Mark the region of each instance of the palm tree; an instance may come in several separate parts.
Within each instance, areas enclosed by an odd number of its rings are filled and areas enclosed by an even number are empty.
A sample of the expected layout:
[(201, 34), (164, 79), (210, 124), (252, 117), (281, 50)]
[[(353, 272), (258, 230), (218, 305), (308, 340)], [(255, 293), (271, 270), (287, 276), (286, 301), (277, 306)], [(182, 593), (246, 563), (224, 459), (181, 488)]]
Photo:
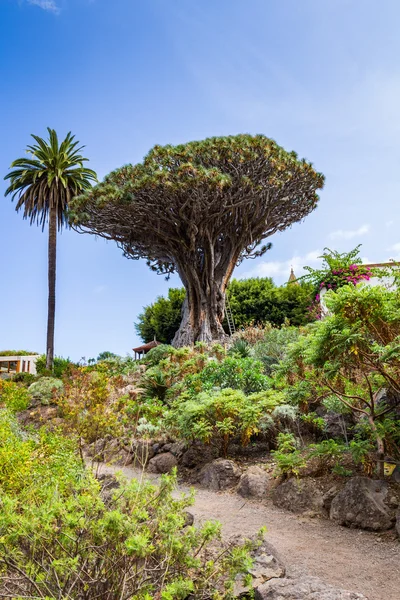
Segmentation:
[(27, 146), (27, 151), (32, 157), (16, 159), (11, 165), (12, 171), (5, 176), (5, 180), (10, 180), (10, 184), (4, 195), (12, 194), (12, 201), (17, 197), (18, 201), (16, 207), (17, 212), (23, 208), (24, 212), (24, 218), (30, 219), (30, 223), (36, 222), (41, 226), (43, 231), (47, 221), (49, 224), (48, 249), (48, 311), (46, 361), (46, 368), (52, 371), (54, 356), (55, 294), (56, 274), (56, 257), (57, 231), (61, 230), (63, 226), (68, 226), (67, 209), (69, 201), (75, 196), (91, 187), (91, 181), (96, 181), (97, 177), (94, 171), (84, 167), (84, 162), (88, 160), (79, 153), (83, 147), (76, 147), (80, 144), (70, 132), (60, 145), (55, 130), (48, 128), (49, 137), (48, 141), (32, 134), (36, 144)]

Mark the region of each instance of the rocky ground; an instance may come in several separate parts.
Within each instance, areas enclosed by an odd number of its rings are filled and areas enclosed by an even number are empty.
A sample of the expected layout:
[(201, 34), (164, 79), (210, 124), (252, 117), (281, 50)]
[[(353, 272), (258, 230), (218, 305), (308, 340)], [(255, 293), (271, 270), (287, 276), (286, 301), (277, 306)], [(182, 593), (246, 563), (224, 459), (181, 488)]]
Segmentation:
[[(357, 595), (346, 595), (326, 587), (325, 583), (361, 594), (369, 600), (400, 600), (400, 545), (393, 530), (379, 534), (356, 529), (341, 527), (332, 521), (293, 514), (274, 506), (271, 500), (247, 500), (234, 493), (197, 489), (195, 506), (191, 509), (197, 523), (214, 518), (222, 523), (224, 536), (238, 535), (251, 536), (263, 526), (267, 527), (267, 540), (277, 549), (288, 569), (288, 574), (295, 574), (295, 579), (277, 579), (265, 586), (262, 598), (297, 600), (301, 598), (316, 600), (339, 600), (363, 598)], [(156, 474), (146, 473), (132, 467), (123, 467), (100, 465), (101, 473), (121, 471), (129, 478), (136, 477), (157, 478)], [(179, 486), (178, 493), (189, 489), (185, 486)], [(318, 576), (324, 583), (312, 577)]]

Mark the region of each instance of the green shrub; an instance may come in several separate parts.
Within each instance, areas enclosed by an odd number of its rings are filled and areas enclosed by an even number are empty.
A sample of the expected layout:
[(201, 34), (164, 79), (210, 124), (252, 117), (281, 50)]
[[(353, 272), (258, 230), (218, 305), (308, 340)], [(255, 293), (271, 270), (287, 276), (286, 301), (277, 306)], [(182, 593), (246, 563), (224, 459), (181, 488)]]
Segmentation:
[(113, 403), (110, 398), (112, 389), (112, 383), (109, 377), (101, 372), (92, 372), (77, 370), (70, 379), (66, 380), (64, 388), (57, 399), (57, 403), (60, 408), (64, 430), (69, 435), (73, 435), (77, 440), (82, 453), (82, 444), (90, 444), (106, 437), (116, 437), (121, 434), (120, 413), (121, 408), (118, 402)]
[(243, 339), (235, 339), (229, 350), (229, 354), (241, 358), (246, 358), (252, 356), (252, 348), (249, 342)]
[(28, 391), (32, 399), (38, 401), (43, 405), (47, 405), (51, 403), (56, 397), (62, 393), (64, 386), (61, 380), (59, 379), (48, 377), (43, 377), (29, 386)]
[(129, 484), (125, 483), (104, 503), (99, 493), (99, 484), (80, 461), (71, 442), (57, 435), (42, 433), (34, 439), (23, 437), (15, 422), (5, 410), (0, 412), (0, 569), (3, 589), (12, 589), (12, 597), (46, 598), (53, 600), (59, 598), (94, 600), (100, 598), (133, 598), (137, 600), (201, 598), (226, 599), (233, 598), (233, 586), (237, 579), (246, 578), (251, 564), (248, 551), (250, 544), (218, 551), (212, 559), (208, 548), (220, 534), (219, 524), (207, 522), (198, 528), (193, 526), (185, 527), (186, 509), (192, 502), (192, 497), (174, 498), (175, 477), (164, 476), (158, 486), (146, 481), (133, 480)]
[(25, 385), (27, 387), (32, 384), (36, 380), (36, 376), (30, 373), (24, 372), (19, 372), (14, 375), (11, 379), (13, 382), (17, 383), (21, 383)]
[(38, 375), (43, 376), (61, 378), (65, 375), (69, 374), (72, 368), (77, 365), (68, 358), (54, 357), (54, 364), (52, 372), (46, 369), (46, 355), (40, 355), (36, 361), (36, 370)]
[(214, 361), (209, 362), (193, 380), (193, 383), (200, 382), (202, 388), (206, 390), (210, 390), (215, 387), (236, 389), (241, 390), (246, 394), (250, 394), (256, 392), (268, 389), (271, 384), (270, 378), (264, 375), (262, 363), (249, 357), (241, 358), (234, 356), (229, 356), (220, 362)]
[(332, 439), (328, 439), (316, 444), (311, 444), (308, 449), (308, 453), (307, 460), (314, 459), (318, 462), (321, 473), (331, 472), (335, 469), (337, 474), (339, 474), (341, 465), (340, 462), (347, 450), (345, 445)]
[(266, 329), (265, 332), (264, 339), (256, 343), (253, 349), (253, 357), (263, 363), (266, 375), (270, 375), (277, 364), (286, 357), (289, 348), (292, 343), (296, 342), (300, 334), (300, 330), (295, 327), (283, 326), (280, 328), (273, 327), (275, 328)]
[(146, 371), (146, 373), (141, 383), (142, 386), (147, 397), (157, 399), (165, 403), (167, 392), (170, 386), (170, 382), (166, 374), (158, 367), (152, 367)]
[[(96, 359), (90, 359), (87, 366), (83, 368), (88, 372), (100, 372), (110, 376), (115, 376), (122, 375), (130, 376), (138, 374), (140, 370), (140, 362), (135, 360), (130, 356), (122, 357), (116, 355), (102, 360), (96, 363)], [(71, 365), (71, 369), (64, 374), (69, 378), (75, 371), (75, 365)]]
[(178, 400), (166, 418), (166, 424), (176, 431), (178, 436), (188, 439), (198, 439), (205, 443), (210, 443), (217, 446), (220, 454), (227, 456), (229, 444), (233, 437), (239, 436), (243, 445), (247, 444), (253, 436), (262, 430), (265, 417), (272, 412), (280, 400), (280, 396), (273, 392), (267, 391), (247, 396), (240, 390), (225, 389), (219, 392), (204, 392), (191, 399), (182, 402)]
[(301, 468), (305, 467), (306, 463), (306, 459), (299, 450), (299, 446), (297, 441), (293, 434), (289, 433), (279, 433), (277, 439), (277, 450), (271, 452), (272, 455), (277, 464), (276, 471), (276, 475), (291, 476), (298, 476)]
[(24, 410), (29, 407), (30, 397), (25, 387), (19, 386), (14, 381), (0, 379), (0, 404), (2, 404), (12, 412), (16, 412)]
[(147, 353), (143, 359), (143, 361), (150, 366), (156, 366), (162, 360), (174, 354), (175, 350), (173, 347), (167, 344), (161, 344), (153, 348)]

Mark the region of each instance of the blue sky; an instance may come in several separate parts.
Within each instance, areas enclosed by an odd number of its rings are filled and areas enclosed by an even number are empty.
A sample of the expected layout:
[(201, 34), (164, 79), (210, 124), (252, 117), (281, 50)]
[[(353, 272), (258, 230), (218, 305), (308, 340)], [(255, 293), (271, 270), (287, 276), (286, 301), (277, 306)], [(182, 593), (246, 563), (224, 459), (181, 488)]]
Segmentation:
[[(100, 177), (127, 162), (138, 162), (154, 144), (178, 143), (209, 136), (242, 133), (263, 133), (312, 161), (327, 177), (319, 207), (307, 220), (272, 238), (273, 248), (262, 260), (243, 262), (234, 276), (272, 276), (277, 283), (287, 280), (292, 263), (298, 275), (303, 265), (315, 266), (325, 245), (345, 252), (362, 242), (362, 255), (371, 263), (400, 257), (399, 209), (400, 185), (400, 5), (397, 0), (302, 0), (112, 0), (0, 0), (0, 22), (1, 127), (0, 174), (6, 174), (12, 160), (22, 155), (32, 133), (44, 136), (48, 125), (64, 136), (70, 129), (85, 146), (85, 152)], [(56, 329), (56, 353), (76, 359), (95, 356), (105, 349), (125, 355), (138, 341), (133, 324), (141, 308), (180, 280), (173, 278), (169, 283), (147, 269), (145, 262), (126, 260), (114, 243), (68, 231), (59, 236)], [(37, 227), (30, 227), (8, 198), (4, 199), (5, 182), (1, 182), (0, 218), (1, 293), (0, 298), (0, 347), (44, 351), (47, 303), (47, 236)]]

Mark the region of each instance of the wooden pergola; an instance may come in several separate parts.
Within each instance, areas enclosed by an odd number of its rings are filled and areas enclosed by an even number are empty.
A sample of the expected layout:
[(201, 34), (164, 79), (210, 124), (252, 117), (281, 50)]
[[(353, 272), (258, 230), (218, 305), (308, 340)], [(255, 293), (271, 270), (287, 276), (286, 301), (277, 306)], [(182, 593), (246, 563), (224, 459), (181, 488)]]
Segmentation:
[(134, 354), (135, 356), (135, 360), (139, 359), (139, 360), (151, 350), (161, 344), (161, 343), (155, 340), (153, 340), (153, 341), (133, 349)]

